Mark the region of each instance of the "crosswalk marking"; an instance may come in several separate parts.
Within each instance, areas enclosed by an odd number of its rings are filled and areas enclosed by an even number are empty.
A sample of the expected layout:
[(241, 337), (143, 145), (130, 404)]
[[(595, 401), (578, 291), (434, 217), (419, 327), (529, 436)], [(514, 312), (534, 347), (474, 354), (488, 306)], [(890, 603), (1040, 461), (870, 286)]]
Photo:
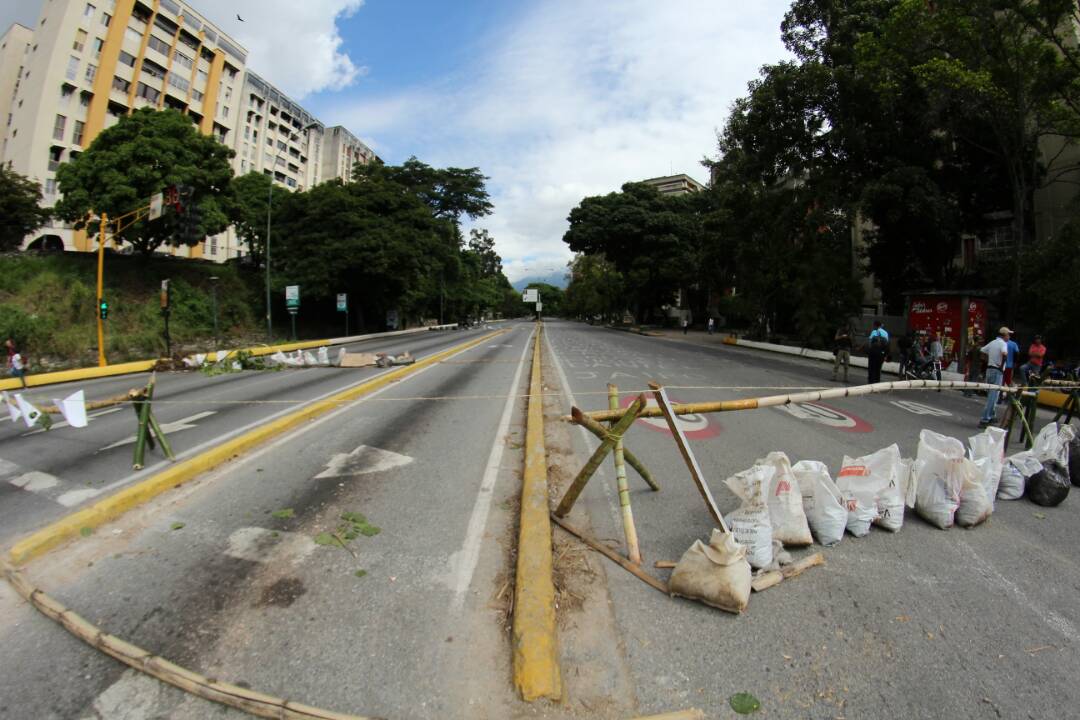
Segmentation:
[(60, 483), (59, 479), (52, 475), (47, 473), (36, 471), (32, 471), (9, 480), (9, 483), (15, 486), (28, 491), (38, 493), (56, 486)]

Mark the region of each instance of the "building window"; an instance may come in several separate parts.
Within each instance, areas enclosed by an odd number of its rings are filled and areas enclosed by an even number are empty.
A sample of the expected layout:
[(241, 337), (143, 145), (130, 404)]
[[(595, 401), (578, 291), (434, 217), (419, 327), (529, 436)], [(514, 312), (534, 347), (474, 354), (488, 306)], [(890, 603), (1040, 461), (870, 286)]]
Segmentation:
[(231, 87), (226, 87), (225, 90), (224, 95), (224, 99), (226, 100), (230, 100), (231, 98), (232, 92)]
[(96, 11), (96, 7), (94, 5), (87, 3), (84, 9), (84, 18), (90, 18), (94, 15)]
[(125, 51), (121, 51), (119, 54), (118, 61), (120, 63), (126, 65), (133, 68), (136, 62), (136, 58), (130, 54)]
[(54, 196), (57, 192), (57, 180), (54, 178), (49, 178), (45, 180), (44, 194), (47, 196)]
[(209, 254), (217, 256), (218, 251), (218, 241), (217, 236), (210, 237)]
[(53, 134), (53, 139), (63, 141), (66, 125), (66, 117), (62, 115), (57, 115), (55, 120)]
[(244, 130), (244, 136), (245, 140), (249, 140), (250, 138), (250, 134), (251, 130), (250, 126), (246, 126)]
[(170, 73), (168, 77), (168, 84), (184, 92), (188, 91), (189, 84), (187, 80), (175, 73)]
[(92, 93), (87, 93), (85, 92), (80, 95), (80, 105), (85, 108), (89, 107)]
[(153, 35), (151, 35), (148, 43), (149, 47), (164, 55), (168, 56), (170, 49), (170, 45)]
[(76, 145), (81, 146), (83, 142), (85, 123), (81, 121), (75, 121), (74, 125), (72, 142)]
[(55, 172), (60, 166), (63, 148), (53, 146), (49, 152), (48, 171)]
[(69, 59), (66, 75), (67, 79), (74, 81), (77, 77), (79, 64), (80, 62), (79, 58), (75, 56), (71, 56)]
[(82, 52), (84, 49), (87, 36), (86, 30), (80, 29), (76, 33), (75, 39), (73, 45), (73, 49), (77, 52)]
[(94, 50), (95, 56), (99, 56), (103, 50), (104, 40), (100, 38), (95, 38), (94, 43)]
[(114, 89), (126, 94), (129, 91), (131, 83), (123, 78), (114, 75), (112, 86)]
[(109, 13), (103, 13), (102, 15), (101, 22), (103, 26), (108, 27), (111, 21), (112, 17)]
[(202, 70), (198, 70), (197, 73), (198, 80), (205, 85), (208, 81), (208, 73)]
[(143, 82), (138, 83), (136, 95), (139, 97), (149, 100), (151, 102), (156, 103), (160, 95), (160, 91), (150, 87)]
[(93, 65), (88, 65), (86, 71), (85, 76), (86, 80), (91, 82), (95, 79), (97, 67)]
[(242, 159), (241, 164), (241, 172), (242, 174), (247, 172), (247, 161)]
[(201, 102), (204, 98), (204, 94), (197, 90), (192, 90), (192, 96), (193, 100)]
[(228, 117), (230, 112), (230, 108), (227, 106), (223, 106), (222, 115), (222, 116), (227, 118)]
[(142, 39), (143, 33), (136, 28), (128, 27), (125, 32), (127, 39), (135, 43), (141, 43)]
[(190, 70), (193, 66), (193, 62), (192, 59), (183, 54), (179, 52), (174, 52), (174, 62)]

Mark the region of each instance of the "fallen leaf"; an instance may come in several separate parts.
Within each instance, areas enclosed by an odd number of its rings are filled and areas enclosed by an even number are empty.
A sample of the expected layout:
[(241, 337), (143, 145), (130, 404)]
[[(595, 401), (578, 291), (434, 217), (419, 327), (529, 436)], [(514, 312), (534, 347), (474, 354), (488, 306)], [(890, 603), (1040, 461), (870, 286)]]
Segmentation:
[(894, 618), (898, 622), (905, 623), (909, 621), (910, 621), (910, 617), (905, 615), (901, 615)]
[(170, 525), (171, 530), (177, 530), (181, 529), (185, 527), (185, 523), (181, 522), (174, 522)]
[(792, 658), (791, 656), (784, 654), (782, 657), (786, 660), (790, 661)]
[(1033, 514), (1035, 518), (1039, 519), (1041, 520), (1046, 518), (1046, 514), (1039, 512), (1034, 512)]
[(80, 535), (83, 537), (87, 537), (92, 536), (93, 532), (92, 528), (88, 527), (84, 527), (80, 529)]
[(294, 510), (291, 508), (286, 508), (284, 509), (280, 509), (272, 512), (271, 516), (277, 519), (286, 519), (294, 517)]
[(743, 692), (735, 694), (729, 698), (729, 704), (736, 713), (744, 715), (758, 711), (761, 706), (760, 701), (752, 694)]
[(931, 640), (934, 639), (934, 634), (931, 632), (927, 632), (927, 638)]
[(363, 577), (367, 574), (366, 570), (361, 569), (356, 571), (355, 571), (354, 575), (358, 578), (362, 578)]

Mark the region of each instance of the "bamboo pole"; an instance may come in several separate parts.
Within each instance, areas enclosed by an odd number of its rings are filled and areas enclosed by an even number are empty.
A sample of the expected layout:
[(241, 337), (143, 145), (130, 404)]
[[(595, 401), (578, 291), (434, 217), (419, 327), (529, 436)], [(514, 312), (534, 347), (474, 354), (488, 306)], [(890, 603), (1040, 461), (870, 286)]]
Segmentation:
[(145, 450), (149, 435), (149, 423), (150, 405), (154, 387), (155, 377), (153, 373), (137, 404), (139, 419), (134, 450), (133, 465), (133, 470), (140, 470), (144, 468)]
[(377, 720), (316, 708), (211, 679), (174, 664), (139, 647), (105, 632), (32, 585), (6, 561), (0, 559), (0, 571), (15, 590), (41, 613), (58, 623), (73, 635), (98, 650), (133, 668), (198, 697), (242, 710), (259, 717), (294, 720)]
[[(627, 557), (633, 564), (640, 564), (642, 559), (630, 501), (627, 475), (624, 460), (623, 438), (620, 434), (616, 440), (614, 448), (614, 461), (622, 522), (627, 545)], [(618, 389), (614, 384), (608, 384), (609, 409), (615, 410), (619, 408)]]
[(170, 461), (175, 461), (175, 456), (167, 439), (162, 429), (156, 419), (151, 409), (148, 414), (148, 419), (150, 428), (160, 444), (165, 455)]
[[(672, 410), (675, 415), (696, 414), (736, 411), (779, 406), (789, 404), (884, 393), (896, 390), (923, 389), (971, 389), (996, 390), (1012, 394), (1018, 392), (1017, 388), (990, 384), (953, 381), (910, 380), (906, 381), (885, 382), (876, 384), (753, 398), (681, 404), (673, 405)], [(583, 412), (596, 422), (608, 422), (620, 419), (626, 410)], [(642, 411), (638, 417), (662, 417), (660, 408), (649, 407)], [(571, 416), (562, 419), (577, 422)]]
[(670, 595), (668, 585), (645, 572), (639, 565), (635, 565), (592, 537), (571, 525), (564, 519), (552, 513), (552, 518), (558, 525), (593, 549), (627, 570), (653, 588), (665, 594)]
[(811, 567), (826, 565), (822, 552), (817, 552), (798, 561), (782, 567), (778, 570), (771, 571), (761, 574), (752, 581), (751, 585), (753, 592), (760, 592), (778, 584), (783, 580), (795, 577)]
[[(646, 401), (644, 395), (640, 395), (631, 405), (628, 410), (615, 424), (574, 480), (564, 495), (555, 511), (559, 517), (565, 517), (570, 511), (588, 481), (596, 471), (607, 455), (613, 448), (617, 439), (621, 437), (629, 428), (645, 406)], [(581, 415), (581, 411), (576, 407), (571, 409), (574, 416)]]
[[(658, 492), (660, 488), (644, 464), (624, 445), (623, 451), (625, 460), (649, 486), (652, 490)], [(574, 419), (575, 422), (601, 440), (604, 440), (608, 433), (607, 428), (593, 420), (588, 415), (582, 414)]]
[[(84, 406), (87, 412), (105, 408), (130, 402), (131, 400), (130, 393), (110, 398), (84, 403)], [(60, 414), (60, 407), (53, 405), (40, 407), (41, 413)]]
[(725, 533), (729, 531), (709, 489), (702, 472), (685, 436), (675, 420), (675, 416), (665, 390), (658, 384), (650, 381), (649, 386), (653, 391), (659, 407), (665, 418), (679, 450), (701, 495), (704, 500), (711, 515), (719, 528)]

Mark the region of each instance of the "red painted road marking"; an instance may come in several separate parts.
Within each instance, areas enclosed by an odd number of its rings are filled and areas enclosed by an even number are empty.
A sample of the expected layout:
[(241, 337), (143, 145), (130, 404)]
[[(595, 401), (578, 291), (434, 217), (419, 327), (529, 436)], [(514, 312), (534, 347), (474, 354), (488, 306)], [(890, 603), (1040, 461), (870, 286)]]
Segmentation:
[[(676, 415), (676, 422), (688, 440), (699, 440), (711, 438), (717, 436), (722, 429), (718, 422), (703, 414)], [(671, 435), (666, 420), (662, 417), (640, 418), (637, 423), (655, 431)], [(636, 397), (628, 396), (621, 399), (620, 404), (623, 408), (628, 407)], [(654, 408), (658, 406), (654, 397), (647, 396), (648, 407)], [(676, 399), (671, 398), (671, 402), (676, 405), (681, 403)]]
[(871, 424), (855, 415), (818, 402), (808, 402), (804, 403), (794, 403), (778, 407), (799, 419), (811, 421), (846, 432), (862, 433), (872, 432), (874, 428)]

